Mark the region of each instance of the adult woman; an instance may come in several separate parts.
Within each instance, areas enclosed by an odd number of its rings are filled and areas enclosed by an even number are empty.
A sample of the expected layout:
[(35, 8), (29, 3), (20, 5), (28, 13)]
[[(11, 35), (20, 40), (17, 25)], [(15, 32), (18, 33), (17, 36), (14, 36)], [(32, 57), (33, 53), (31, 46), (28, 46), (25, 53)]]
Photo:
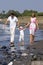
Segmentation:
[(38, 21), (35, 15), (35, 13), (32, 13), (32, 15), (30, 19), (30, 25), (29, 22), (26, 26), (26, 28), (29, 24), (29, 28), (30, 36), (30, 44), (33, 44), (34, 40), (35, 33), (38, 28), (39, 28), (38, 25)]

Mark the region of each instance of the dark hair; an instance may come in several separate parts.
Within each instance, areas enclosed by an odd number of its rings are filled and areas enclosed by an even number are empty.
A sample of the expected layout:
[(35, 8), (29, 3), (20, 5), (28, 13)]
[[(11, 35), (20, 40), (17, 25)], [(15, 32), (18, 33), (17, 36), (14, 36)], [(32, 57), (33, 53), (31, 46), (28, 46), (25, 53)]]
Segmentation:
[(14, 15), (13, 11), (12, 13), (11, 11), (10, 15)]
[(35, 13), (32, 13), (32, 17), (36, 17)]

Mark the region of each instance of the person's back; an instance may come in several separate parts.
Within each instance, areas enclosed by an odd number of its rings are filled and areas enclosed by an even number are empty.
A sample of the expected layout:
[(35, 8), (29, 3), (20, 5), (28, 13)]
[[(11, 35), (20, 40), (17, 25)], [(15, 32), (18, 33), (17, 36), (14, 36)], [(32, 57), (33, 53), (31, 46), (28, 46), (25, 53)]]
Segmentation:
[(32, 18), (31, 16), (31, 23), (36, 23), (36, 17), (34, 17)]

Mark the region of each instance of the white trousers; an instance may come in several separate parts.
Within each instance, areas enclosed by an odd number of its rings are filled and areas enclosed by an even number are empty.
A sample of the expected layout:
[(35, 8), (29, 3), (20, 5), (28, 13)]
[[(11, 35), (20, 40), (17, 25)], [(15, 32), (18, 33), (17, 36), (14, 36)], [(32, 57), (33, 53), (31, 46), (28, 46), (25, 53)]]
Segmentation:
[(19, 38), (19, 42), (24, 41), (24, 34), (22, 35), (20, 34)]
[(10, 38), (10, 42), (14, 42), (15, 30), (15, 28), (13, 27), (11, 28), (10, 29), (10, 36), (11, 34)]

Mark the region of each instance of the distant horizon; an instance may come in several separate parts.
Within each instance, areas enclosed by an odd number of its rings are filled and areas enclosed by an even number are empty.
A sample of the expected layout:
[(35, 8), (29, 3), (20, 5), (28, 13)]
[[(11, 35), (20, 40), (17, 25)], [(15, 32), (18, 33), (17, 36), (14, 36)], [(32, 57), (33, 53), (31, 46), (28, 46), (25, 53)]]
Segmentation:
[(34, 10), (39, 12), (43, 12), (43, 6), (42, 8), (43, 4), (43, 0), (42, 1), (40, 0), (12, 0), (14, 1), (10, 0), (0, 0), (0, 11), (1, 13), (4, 9), (6, 12), (10, 10), (20, 11), (18, 12), (23, 12), (25, 10)]
[[(42, 12), (43, 12), (43, 11), (41, 11), (33, 10), (32, 9), (30, 10), (31, 9), (26, 9), (22, 11), (12, 9), (12, 10), (17, 11), (20, 13), (22, 13), (26, 10), (31, 11), (31, 10), (33, 11)], [(1, 10), (0, 11), (1, 14), (2, 12), (3, 11), (7, 12), (11, 10), (11, 9), (7, 10)]]

